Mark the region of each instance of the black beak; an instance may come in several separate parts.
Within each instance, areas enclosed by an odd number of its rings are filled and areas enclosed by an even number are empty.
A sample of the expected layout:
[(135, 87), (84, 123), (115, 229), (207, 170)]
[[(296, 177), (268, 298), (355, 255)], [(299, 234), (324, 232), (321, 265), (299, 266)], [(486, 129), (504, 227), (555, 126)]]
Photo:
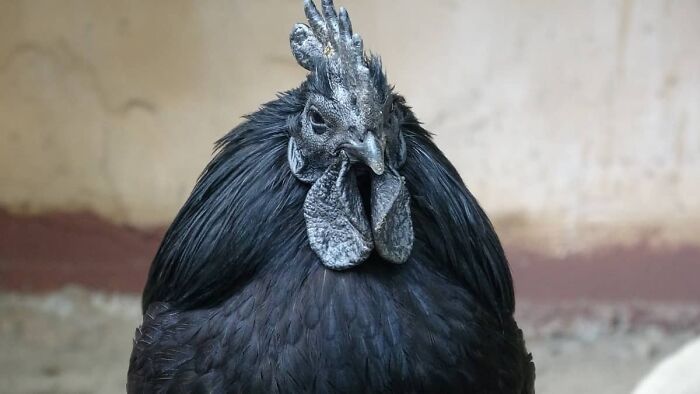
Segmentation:
[(362, 142), (357, 141), (344, 144), (342, 146), (350, 156), (370, 167), (375, 174), (381, 175), (385, 172), (384, 149), (383, 144), (373, 132), (368, 132)]

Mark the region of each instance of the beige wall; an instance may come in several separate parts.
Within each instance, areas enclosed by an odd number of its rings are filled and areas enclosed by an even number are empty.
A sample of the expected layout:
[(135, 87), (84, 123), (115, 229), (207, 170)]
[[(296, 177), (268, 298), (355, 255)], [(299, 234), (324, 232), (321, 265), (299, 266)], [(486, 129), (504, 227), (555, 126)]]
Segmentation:
[[(390, 80), (404, 94), (491, 215), (504, 236), (566, 252), (604, 243), (638, 242), (645, 239), (700, 243), (700, 14), (699, 1), (540, 1), (338, 1), (349, 10), (356, 30), (363, 34), (367, 46), (383, 56)], [(141, 226), (165, 225), (183, 202), (211, 152), (213, 142), (276, 92), (296, 86), (304, 75), (289, 53), (287, 37), (292, 24), (303, 19), (301, 1), (25, 1), (0, 1), (0, 205), (19, 212), (90, 210), (117, 222)]]

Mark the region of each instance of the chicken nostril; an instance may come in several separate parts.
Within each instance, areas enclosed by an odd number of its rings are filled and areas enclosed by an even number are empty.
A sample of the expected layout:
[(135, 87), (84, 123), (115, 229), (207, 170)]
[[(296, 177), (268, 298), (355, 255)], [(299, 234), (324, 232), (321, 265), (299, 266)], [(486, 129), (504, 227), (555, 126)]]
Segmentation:
[(361, 143), (364, 139), (364, 134), (358, 132), (358, 128), (355, 126), (349, 126), (348, 128), (348, 132), (360, 140)]

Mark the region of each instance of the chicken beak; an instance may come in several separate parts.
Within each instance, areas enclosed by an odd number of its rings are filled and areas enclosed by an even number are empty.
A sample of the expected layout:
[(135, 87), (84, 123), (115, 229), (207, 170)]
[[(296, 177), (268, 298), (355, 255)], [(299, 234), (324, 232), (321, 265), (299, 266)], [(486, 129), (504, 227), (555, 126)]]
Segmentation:
[(384, 151), (384, 147), (382, 143), (374, 133), (368, 132), (362, 142), (349, 143), (343, 145), (349, 155), (370, 167), (375, 174), (381, 175), (385, 172)]

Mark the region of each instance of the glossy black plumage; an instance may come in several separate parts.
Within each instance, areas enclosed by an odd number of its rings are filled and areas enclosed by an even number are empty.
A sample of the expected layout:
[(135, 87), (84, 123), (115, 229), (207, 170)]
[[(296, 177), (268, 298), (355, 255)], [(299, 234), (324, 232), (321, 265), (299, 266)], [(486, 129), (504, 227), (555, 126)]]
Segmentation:
[(137, 331), (129, 369), (128, 388), (129, 393), (160, 392), (415, 392), (533, 393), (534, 369), (513, 316), (514, 304), (512, 281), (504, 253), (491, 224), (450, 163), (445, 158), (399, 96), (394, 97), (407, 147), (407, 160), (401, 171), (410, 192), (415, 238), (412, 254), (404, 265), (387, 264), (374, 252), (364, 264), (342, 273), (325, 268), (309, 247), (302, 209), (308, 186), (298, 181), (289, 170), (286, 157), (289, 130), (304, 107), (307, 83), (264, 106), (217, 143), (219, 152), (205, 170), (189, 198), (167, 232), (151, 268), (143, 297), (144, 323)]

